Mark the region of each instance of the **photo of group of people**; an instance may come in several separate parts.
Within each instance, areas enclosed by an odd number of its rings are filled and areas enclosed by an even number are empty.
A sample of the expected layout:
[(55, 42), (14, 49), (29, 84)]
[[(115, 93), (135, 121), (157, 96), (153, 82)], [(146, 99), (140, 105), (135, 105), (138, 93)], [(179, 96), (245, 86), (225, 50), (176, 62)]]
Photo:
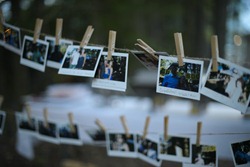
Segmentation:
[(90, 77), (94, 77), (95, 73), (100, 57), (102, 53), (103, 48), (101, 47), (86, 46), (83, 48), (77, 45), (69, 45), (65, 53), (63, 61), (59, 70), (59, 74), (73, 75), (80, 76)]
[(199, 100), (200, 98), (201, 79), (203, 68), (203, 63), (202, 61), (192, 60), (188, 60), (184, 59), (184, 64), (183, 66), (179, 66), (176, 57), (172, 57), (160, 56), (159, 59), (158, 71), (157, 84), (157, 90), (155, 90), (159, 93), (167, 94), (176, 96), (188, 98)]
[(191, 162), (190, 141), (191, 140), (187, 137), (173, 136), (168, 136), (167, 140), (165, 140), (163, 136), (164, 135), (160, 136), (159, 145), (159, 158), (161, 159), (174, 161), (185, 162)]
[(130, 157), (136, 157), (136, 136), (133, 134), (132, 134), (128, 137), (127, 138), (126, 134), (117, 132), (108, 132), (107, 135), (106, 140), (107, 138), (107, 149), (108, 155), (113, 156)]
[(3, 23), (3, 31), (0, 38), (0, 44), (6, 48), (10, 50), (19, 55), (21, 54), (21, 35), (20, 30), (19, 28), (9, 24), (5, 23)]
[(28, 36), (25, 36), (23, 42), (23, 47), (21, 59), (21, 64), (25, 65), (38, 70), (41, 71), (45, 71), (45, 69), (47, 58), (48, 47), (49, 47), (48, 43), (44, 41), (38, 39), (35, 44), (34, 42), (33, 44), (33, 38)]
[(98, 67), (96, 71), (94, 79), (92, 83), (92, 87), (99, 88), (109, 89), (113, 90), (124, 91), (126, 90), (127, 77), (128, 63), (128, 53), (118, 53), (116, 52), (112, 54), (112, 57), (109, 61), (107, 57), (107, 52), (103, 52), (99, 62)]
[(17, 128), (19, 132), (27, 134), (36, 136), (38, 139), (42, 140), (56, 144), (69, 144), (80, 145), (83, 143), (80, 139), (78, 127), (75, 123), (74, 126), (75, 131), (72, 131), (72, 130), (69, 123), (67, 123), (48, 121), (48, 122), (42, 119), (38, 119), (33, 117), (29, 119), (27, 115), (28, 114), (17, 112), (15, 113), (16, 117), (16, 120)]
[(209, 68), (206, 78), (206, 82), (202, 88), (201, 93), (218, 101), (239, 110), (243, 113), (245, 113), (249, 105), (249, 100), (250, 100), (249, 96), (250, 90), (250, 71), (241, 67), (226, 61), (222, 59), (218, 59), (218, 71), (214, 72), (211, 70), (212, 66), (211, 62)]
[(47, 56), (47, 66), (58, 69), (60, 68), (62, 61), (68, 46), (71, 45), (73, 45), (73, 42), (69, 40), (61, 39), (60, 40), (59, 45), (55, 45), (55, 37), (45, 36), (45, 41), (49, 43), (48, 55)]
[(238, 167), (248, 167), (250, 164), (250, 140), (244, 140), (246, 141), (236, 142), (231, 144), (231, 149), (233, 157), (234, 163), (235, 166)]
[(159, 158), (158, 155), (158, 146), (157, 141), (155, 141), (152, 139), (147, 138), (143, 138), (142, 135), (137, 135), (137, 144), (136, 142), (137, 147), (138, 157), (155, 166), (160, 166), (162, 162)]
[(0, 112), (0, 134), (2, 134), (4, 129), (5, 121), (6, 116), (5, 112), (1, 111)]

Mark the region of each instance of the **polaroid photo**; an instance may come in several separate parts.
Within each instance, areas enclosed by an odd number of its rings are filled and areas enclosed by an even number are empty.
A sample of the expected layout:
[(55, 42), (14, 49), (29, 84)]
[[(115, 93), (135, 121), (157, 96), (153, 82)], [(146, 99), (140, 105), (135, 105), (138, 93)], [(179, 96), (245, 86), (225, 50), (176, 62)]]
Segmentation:
[(82, 145), (83, 143), (81, 139), (80, 140), (79, 131), (78, 125), (74, 124), (74, 130), (69, 123), (59, 123), (57, 124), (59, 131), (59, 133), (60, 143), (67, 144)]
[(87, 135), (90, 140), (88, 140), (87, 144), (100, 145), (105, 145), (106, 143), (106, 137), (105, 132), (99, 129), (95, 128), (89, 128), (85, 130), (85, 134)]
[(38, 138), (44, 141), (51, 142), (49, 143), (59, 144), (60, 142), (59, 138), (59, 134), (57, 126), (58, 125), (54, 122), (50, 122), (49, 120), (48, 125), (48, 127), (46, 124), (44, 120), (39, 120), (37, 121), (38, 133)]
[(69, 45), (64, 56), (64, 58), (58, 73), (61, 74), (79, 76), (90, 77), (94, 77), (98, 64), (101, 55), (103, 50), (103, 47), (88, 46), (83, 47), (85, 48), (80, 48), (80, 46), (78, 45)]
[(249, 167), (250, 165), (250, 138), (248, 139), (243, 141), (239, 141), (232, 143), (231, 144), (231, 151), (233, 158), (233, 160), (235, 167)]
[(145, 52), (141, 51), (131, 51), (131, 55), (132, 53), (138, 61), (139, 60), (140, 63), (149, 70), (152, 71), (157, 71), (158, 69), (158, 62), (157, 60), (150, 57), (145, 54)]
[(67, 49), (69, 45), (73, 45), (73, 41), (62, 39), (60, 39), (59, 45), (55, 45), (55, 37), (45, 36), (45, 41), (49, 43), (49, 46), (47, 58), (47, 66), (53, 68), (59, 69), (61, 66), (62, 61)]
[(5, 124), (6, 114), (4, 111), (0, 111), (0, 134), (3, 134)]
[(15, 113), (16, 119), (16, 123), (18, 131), (24, 133), (37, 136), (37, 131), (36, 120), (35, 118), (31, 118), (31, 120), (29, 120), (27, 114), (22, 113), (18, 112)]
[(14, 26), (6, 23), (4, 23), (3, 26), (4, 31), (3, 36), (3, 46), (7, 49), (19, 55), (21, 55), (21, 37), (20, 28)]
[(157, 83), (156, 92), (180, 97), (192, 99), (196, 100), (200, 100), (200, 93), (202, 77), (203, 69), (203, 61), (187, 59), (183, 58), (184, 65), (181, 67), (179, 67), (177, 57), (161, 56), (160, 54), (158, 68)]
[(212, 61), (210, 61), (210, 63), (206, 76), (206, 80), (202, 87), (201, 92), (203, 94), (206, 96), (226, 105), (227, 105), (240, 111), (244, 114), (246, 111), (249, 105), (250, 97), (249, 95), (250, 91), (250, 70), (247, 69), (220, 58), (218, 60), (218, 72), (213, 72), (211, 71), (212, 65)]
[(217, 153), (216, 146), (212, 145), (204, 145), (196, 146), (196, 144), (192, 144), (192, 160), (191, 164), (186, 163), (182, 165), (184, 166), (182, 167), (208, 167), (206, 166), (214, 167), (218, 167), (218, 157)]
[(29, 67), (32, 68), (36, 69), (36, 70), (44, 72), (45, 70), (46, 63), (47, 59), (47, 54), (49, 45), (48, 42), (38, 39), (36, 43), (33, 43), (33, 37), (28, 36), (24, 36), (23, 43), (21, 59), (21, 61), (20, 63)]
[(107, 152), (109, 156), (124, 157), (136, 158), (137, 157), (136, 144), (136, 136), (135, 134), (131, 134), (129, 138), (125, 136), (127, 135), (126, 134), (121, 132), (106, 132), (106, 144)]
[(191, 163), (191, 149), (190, 138), (186, 137), (176, 136), (168, 136), (167, 140), (165, 140), (163, 135), (160, 135), (159, 140), (158, 148), (159, 154), (159, 159), (172, 161), (181, 162)]
[(150, 138), (143, 138), (142, 135), (138, 134), (137, 135), (137, 140), (136, 147), (138, 155), (139, 158), (155, 166), (161, 166), (162, 160), (159, 159), (158, 152), (158, 139)]
[(124, 91), (125, 93), (127, 86), (127, 82), (128, 62), (128, 53), (121, 53), (113, 52), (111, 60), (107, 60), (107, 52), (103, 52), (100, 60), (98, 66), (95, 76), (92, 82), (92, 87), (97, 88), (110, 89), (108, 90)]

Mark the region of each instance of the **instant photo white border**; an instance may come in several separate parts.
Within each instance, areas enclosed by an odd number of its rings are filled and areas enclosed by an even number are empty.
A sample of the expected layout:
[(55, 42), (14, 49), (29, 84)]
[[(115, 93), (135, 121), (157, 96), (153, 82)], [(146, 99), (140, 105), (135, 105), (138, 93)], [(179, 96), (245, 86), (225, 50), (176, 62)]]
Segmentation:
[(239, 140), (235, 140), (230, 143), (230, 148), (232, 156), (233, 162), (235, 167), (249, 167), (250, 163), (249, 161), (247, 164), (237, 165), (235, 161), (235, 158), (234, 153), (232, 148), (232, 144), (241, 143), (241, 142), (250, 141), (250, 138), (244, 140), (243, 139)]
[(37, 135), (38, 133), (37, 137), (38, 139), (52, 143), (56, 144), (60, 144), (60, 142), (58, 130), (57, 123), (55, 122), (53, 122), (49, 120), (48, 123), (51, 123), (56, 125), (56, 137), (52, 137), (45, 135), (41, 134), (39, 131), (39, 121), (45, 122), (44, 121), (43, 119), (37, 119)]
[(145, 52), (139, 51), (130, 51), (137, 60), (146, 68), (151, 71), (157, 71), (158, 69), (158, 65), (156, 65), (152, 62), (147, 63), (143, 61), (139, 58), (140, 57), (136, 55), (139, 54), (143, 54), (146, 58), (147, 56), (146, 57)]
[(191, 163), (191, 141), (190, 137), (178, 135), (179, 136), (175, 135), (168, 135), (168, 141), (170, 138), (171, 137), (185, 138), (189, 139), (189, 157), (182, 157), (175, 155), (168, 154), (164, 154), (160, 153), (160, 151), (161, 145), (160, 147), (161, 142), (161, 138), (164, 139), (164, 136), (163, 135), (159, 135), (158, 151), (158, 153), (159, 159), (173, 161), (180, 162)]
[(160, 55), (159, 58), (158, 68), (157, 79), (157, 83), (156, 92), (159, 93), (176, 96), (179, 97), (187, 98), (196, 100), (200, 100), (200, 96), (201, 86), (203, 70), (203, 61), (187, 59), (184, 58), (183, 61), (185, 63), (189, 63), (196, 64), (201, 66), (199, 78), (199, 88), (198, 92), (197, 92), (182, 90), (174, 88), (170, 88), (162, 86), (159, 85), (160, 69), (161, 65), (161, 61), (163, 60), (167, 60), (174, 61), (174, 63), (177, 63), (178, 60), (177, 57), (173, 57), (165, 56)]
[(100, 129), (96, 128), (87, 128), (89, 129), (84, 129), (82, 133), (84, 143), (91, 145), (101, 145), (106, 146), (106, 135), (104, 131), (103, 134), (105, 138), (104, 140), (94, 140), (88, 132), (89, 131), (93, 132), (94, 131), (96, 132), (101, 131)]
[(15, 112), (16, 122), (17, 130), (22, 133), (32, 135), (37, 137), (38, 136), (37, 131), (37, 125), (36, 125), (37, 123), (35, 118), (30, 118), (33, 119), (35, 120), (34, 124), (35, 122), (35, 129), (34, 131), (27, 129), (21, 128), (19, 127), (20, 121), (20, 119), (24, 119), (28, 121), (27, 115), (23, 114), (25, 113)]
[[(147, 156), (139, 152), (138, 153), (138, 148), (139, 146), (137, 142), (136, 143), (136, 149), (138, 156), (138, 158), (143, 160), (148, 163), (155, 166), (160, 167), (162, 163), (162, 161), (159, 157), (158, 144), (158, 139), (153, 137), (148, 136), (148, 137), (145, 138), (145, 140), (150, 140), (150, 141), (155, 143), (157, 148), (157, 153), (159, 161), (154, 160), (151, 158), (150, 158)], [(139, 135), (141, 137), (143, 136), (140, 134), (136, 134)]]
[(46, 64), (47, 58), (48, 47), (49, 45), (48, 43), (42, 40), (38, 39), (37, 42), (38, 43), (45, 45), (46, 45), (46, 51), (44, 57), (44, 63), (42, 64), (40, 64), (36, 62), (34, 62), (30, 60), (23, 58), (24, 49), (25, 45), (25, 41), (28, 40), (32, 42), (33, 42), (33, 37), (28, 36), (24, 36), (22, 49), (21, 60), (20, 62), (21, 64), (37, 70), (43, 72), (45, 71)]
[(4, 129), (5, 125), (6, 113), (5, 112), (0, 110), (0, 114), (2, 117), (2, 121), (0, 125), (0, 134), (3, 134)]
[(79, 128), (78, 124), (74, 123), (75, 126), (76, 124), (77, 129), (76, 127), (76, 132), (78, 135), (78, 139), (74, 138), (70, 138), (62, 137), (60, 135), (60, 128), (65, 126), (70, 124), (66, 122), (65, 123), (61, 122), (57, 122), (58, 131), (58, 135), (59, 137), (60, 143), (65, 144), (80, 145), (78, 146), (83, 145), (83, 141), (81, 140), (79, 132)]
[(120, 134), (125, 135), (125, 133), (120, 131), (112, 131), (108, 130), (110, 131), (106, 131), (106, 147), (108, 156), (121, 157), (137, 158), (136, 143), (136, 134), (134, 133), (130, 133), (130, 135), (133, 135), (134, 139), (134, 151), (132, 152), (133, 151), (129, 152), (121, 151), (111, 150), (110, 147), (110, 140), (109, 135), (112, 134)]
[(100, 52), (97, 59), (94, 69), (94, 70), (75, 69), (63, 68), (63, 63), (64, 65), (65, 60), (67, 57), (67, 53), (72, 50), (77, 48), (81, 48), (80, 47), (79, 45), (69, 45), (67, 49), (64, 56), (63, 60), (61, 64), (61, 66), (58, 73), (59, 74), (71, 75), (75, 76), (92, 77), (94, 77), (99, 61), (102, 54), (103, 48), (104, 47), (90, 46), (84, 46), (83, 49), (93, 49), (100, 50)]
[[(249, 103), (250, 99), (250, 95), (249, 94), (248, 99), (245, 105), (241, 104), (242, 103), (238, 103), (236, 104), (231, 102), (230, 98), (227, 97), (221, 94), (216, 92), (213, 90), (206, 87), (205, 86), (206, 83), (208, 79), (208, 77), (211, 71), (212, 62), (211, 60), (207, 71), (206, 77), (206, 81), (203, 85), (201, 90), (201, 94), (202, 94), (210, 98), (215, 100), (228, 106), (236, 109), (240, 111), (244, 114), (245, 113), (246, 113)], [(250, 70), (247, 69), (232, 63), (221, 58), (218, 58), (217, 62), (228, 65), (231, 68), (235, 68), (245, 73), (250, 74)]]
[[(52, 68), (59, 69), (61, 66), (62, 61), (61, 63), (56, 61), (50, 60), (47, 58), (47, 66)], [(72, 45), (73, 45), (73, 41), (64, 39), (60, 39), (59, 45), (61, 46), (61, 44)], [(47, 36), (45, 36), (45, 41), (49, 43), (48, 41), (52, 41), (53, 43), (53, 45), (51, 46), (55, 47), (55, 37)]]
[[(127, 87), (127, 80), (128, 66), (128, 62), (129, 54), (127, 53), (122, 53), (114, 52), (112, 55), (112, 57), (116, 57), (114, 56), (121, 57), (125, 57), (126, 59), (126, 63), (125, 76), (125, 80), (124, 82), (120, 81), (110, 80), (105, 79), (93, 78), (92, 83), (92, 87), (97, 88), (101, 88), (110, 90), (121, 91), (125, 92)], [(107, 52), (103, 52), (102, 55), (106, 56), (108, 54)]]
[[(196, 164), (192, 164), (192, 151), (191, 152), (191, 163), (183, 163), (183, 167), (207, 167), (211, 165), (204, 165)], [(211, 145), (213, 144), (205, 144), (203, 143), (199, 145), (204, 146), (214, 146), (216, 149), (216, 158), (215, 156), (216, 160), (215, 161), (216, 165), (212, 167), (218, 167), (218, 152), (216, 144)], [(191, 150), (192, 150), (192, 146), (197, 144), (191, 144)]]
[(6, 23), (3, 23), (3, 26), (11, 28), (13, 30), (17, 31), (18, 33), (19, 42), (18, 40), (19, 46), (21, 48), (17, 49), (19, 48), (13, 46), (9, 44), (4, 41), (3, 44), (4, 47), (9, 50), (19, 55), (21, 55), (22, 51), (21, 53), (22, 49), (21, 40), (21, 33), (20, 28), (14, 26)]

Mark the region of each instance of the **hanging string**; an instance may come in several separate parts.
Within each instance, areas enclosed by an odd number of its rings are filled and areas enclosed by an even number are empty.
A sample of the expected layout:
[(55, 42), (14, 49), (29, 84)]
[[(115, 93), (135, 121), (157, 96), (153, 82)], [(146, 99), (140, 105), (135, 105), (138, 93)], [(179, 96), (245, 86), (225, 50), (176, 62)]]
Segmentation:
[[(214, 136), (231, 135), (249, 135), (250, 133), (250, 132), (228, 132), (216, 133), (212, 132), (214, 133), (210, 133), (206, 132), (208, 133), (201, 133), (201, 136)], [(80, 123), (79, 124), (77, 121), (73, 123), (75, 124), (82, 127), (87, 128), (94, 129), (98, 129), (98, 127), (94, 125), (93, 126), (88, 124)], [(179, 134), (174, 134), (174, 136), (183, 135), (191, 136), (195, 136), (198, 134), (194, 133), (177, 133)], [(156, 135), (161, 133), (154, 131), (153, 131), (148, 131), (148, 134)], [(118, 131), (119, 129), (114, 128), (110, 128), (106, 127), (107, 129), (107, 131)], [(15, 113), (9, 112), (5, 114), (7, 115), (5, 116), (14, 116), (14, 117), (16, 116)], [(142, 131), (131, 131), (132, 134), (139, 134), (141, 133), (142, 135)], [(54, 121), (53, 123), (57, 124), (58, 121)], [(37, 119), (34, 115), (32, 118)], [(25, 115), (24, 112), (23, 114)], [(2, 111), (1, 109), (0, 111)], [(21, 111), (20, 113), (22, 113)], [(67, 122), (66, 120), (65, 122)]]
[[(139, 51), (135, 49), (119, 48), (115, 47), (116, 52), (117, 51), (131, 53), (129, 52)], [(185, 56), (185, 58), (190, 59), (205, 61), (209, 61), (212, 59), (210, 58), (202, 58)], [(32, 30), (21, 27), (19, 27), (20, 30), (27, 33), (33, 34), (35, 32)], [(91, 46), (96, 46), (103, 47), (107, 49), (108, 47), (105, 45), (101, 45), (99, 44), (87, 43)], [(63, 38), (63, 39), (71, 41), (75, 43), (79, 43), (80, 45), (80, 41), (66, 38)], [(44, 33), (40, 33), (41, 36), (46, 37), (44, 36), (49, 36), (53, 37), (53, 35), (48, 34)], [(171, 55), (167, 55), (170, 57), (175, 57), (177, 56)]]

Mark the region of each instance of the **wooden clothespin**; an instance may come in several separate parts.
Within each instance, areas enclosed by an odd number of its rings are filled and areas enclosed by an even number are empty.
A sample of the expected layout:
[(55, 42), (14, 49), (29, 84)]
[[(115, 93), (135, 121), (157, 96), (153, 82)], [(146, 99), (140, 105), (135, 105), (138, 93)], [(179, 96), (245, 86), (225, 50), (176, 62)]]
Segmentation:
[(196, 146), (199, 147), (200, 146), (201, 134), (202, 122), (198, 122), (197, 124), (197, 128), (196, 141)]
[(166, 116), (164, 118), (164, 140), (166, 141), (168, 138), (168, 122), (169, 118), (170, 117)]
[(31, 110), (30, 105), (26, 103), (25, 106), (25, 110), (27, 114), (28, 122), (30, 126), (32, 124), (31, 115)]
[(96, 118), (95, 122), (101, 130), (101, 131), (106, 132), (106, 128), (105, 127), (98, 118), (97, 120)]
[(46, 108), (45, 107), (43, 111), (44, 119), (44, 126), (47, 128), (49, 128), (48, 117), (48, 109)]
[(174, 37), (175, 41), (176, 49), (178, 60), (178, 64), (180, 67), (184, 65), (183, 61), (184, 55), (184, 49), (183, 45), (182, 34), (180, 33), (174, 33)]
[(157, 52), (142, 40), (141, 39), (137, 39), (137, 42), (139, 42), (134, 45), (138, 47), (145, 52), (148, 57), (149, 55), (149, 58), (153, 59), (158, 61), (158, 57), (154, 54)]
[(148, 127), (150, 122), (150, 118), (151, 117), (147, 116), (144, 127), (143, 135), (142, 138), (145, 139), (148, 132)]
[(126, 137), (129, 138), (130, 136), (127, 124), (126, 123), (125, 116), (121, 116), (120, 118), (124, 129), (125, 131)]
[(0, 8), (0, 33), (4, 34), (4, 26), (3, 25), (5, 21), (2, 10)]
[(107, 60), (111, 60), (112, 58), (112, 54), (113, 54), (115, 50), (116, 36), (116, 31), (114, 31), (110, 30), (109, 33), (108, 49), (108, 53)]
[(2, 104), (4, 100), (4, 98), (1, 94), (0, 97), (0, 109), (2, 106)]
[(218, 40), (218, 39), (217, 35), (213, 35), (211, 38), (211, 45), (212, 61), (212, 71), (214, 72), (218, 72), (218, 64), (217, 60), (219, 56)]
[(91, 25), (89, 25), (86, 30), (84, 35), (80, 44), (80, 48), (84, 48), (83, 47), (87, 46), (88, 43), (93, 33), (94, 29)]
[(34, 45), (37, 41), (37, 38), (38, 40), (40, 35), (43, 22), (43, 20), (38, 18), (37, 17), (34, 31), (33, 40)]
[(76, 131), (76, 129), (74, 125), (73, 118), (73, 113), (69, 112), (71, 113), (68, 113), (69, 122), (71, 131), (73, 133), (77, 132)]
[(63, 19), (61, 18), (57, 18), (56, 23), (55, 38), (55, 45), (59, 45), (60, 44), (60, 40), (62, 35)]

